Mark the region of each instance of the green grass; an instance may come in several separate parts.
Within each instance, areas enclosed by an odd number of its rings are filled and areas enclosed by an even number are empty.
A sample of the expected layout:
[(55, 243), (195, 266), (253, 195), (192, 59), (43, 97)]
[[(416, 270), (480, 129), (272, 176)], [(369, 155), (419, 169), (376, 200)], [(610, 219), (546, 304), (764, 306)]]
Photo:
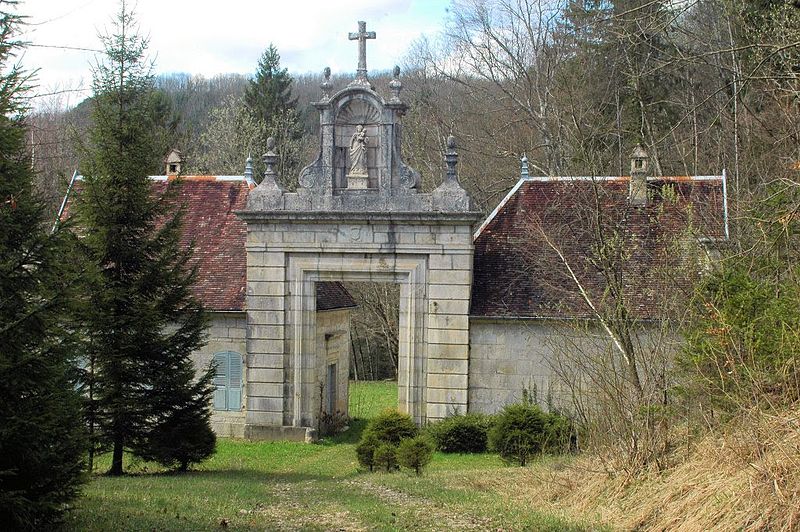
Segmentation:
[(356, 419), (368, 419), (388, 408), (397, 408), (398, 404), (398, 394), (397, 383), (394, 381), (351, 381), (349, 393), (349, 410), (350, 416)]
[[(151, 464), (127, 461), (128, 476), (117, 478), (94, 475), (67, 521), (67, 530), (267, 530), (393, 529), (434, 530), (473, 528), (556, 530), (580, 530), (586, 526), (541, 513), (533, 507), (513, 504), (493, 492), (465, 488), (464, 482), (470, 475), (503, 474), (505, 467), (495, 455), (446, 455), (437, 453), (422, 478), (403, 472), (389, 474), (360, 472), (355, 458), (354, 444), (365, 422), (355, 422), (347, 433), (315, 444), (280, 442), (248, 442), (220, 438), (216, 455), (191, 472), (180, 475), (164, 472)], [(355, 383), (350, 404), (360, 401), (361, 415), (368, 416), (396, 403), (397, 389), (395, 383)], [(107, 457), (101, 457), (98, 470), (108, 468)]]

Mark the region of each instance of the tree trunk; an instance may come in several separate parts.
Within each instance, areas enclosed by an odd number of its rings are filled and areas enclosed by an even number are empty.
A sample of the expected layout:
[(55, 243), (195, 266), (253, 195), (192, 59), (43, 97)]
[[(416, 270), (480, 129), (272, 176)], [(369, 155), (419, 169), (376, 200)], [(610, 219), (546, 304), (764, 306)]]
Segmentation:
[(108, 471), (108, 475), (113, 476), (121, 476), (123, 473), (123, 442), (119, 439), (114, 442), (114, 444), (111, 469)]

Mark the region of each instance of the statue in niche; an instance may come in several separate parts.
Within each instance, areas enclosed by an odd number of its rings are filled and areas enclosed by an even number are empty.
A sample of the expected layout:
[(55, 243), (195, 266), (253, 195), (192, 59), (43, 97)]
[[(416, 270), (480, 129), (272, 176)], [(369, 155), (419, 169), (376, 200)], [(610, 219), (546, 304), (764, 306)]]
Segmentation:
[(349, 150), (350, 164), (350, 169), (347, 175), (349, 177), (368, 177), (367, 162), (367, 146), (368, 140), (367, 133), (362, 125), (357, 125), (355, 132), (351, 138)]

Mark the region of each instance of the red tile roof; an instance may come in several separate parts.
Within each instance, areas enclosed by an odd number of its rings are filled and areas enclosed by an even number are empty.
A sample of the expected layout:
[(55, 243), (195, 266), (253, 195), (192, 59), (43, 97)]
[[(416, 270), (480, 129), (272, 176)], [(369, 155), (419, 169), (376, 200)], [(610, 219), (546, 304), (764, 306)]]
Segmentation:
[(357, 304), (350, 294), (340, 282), (316, 282), (316, 311), (322, 311), (356, 307)]
[[(198, 266), (198, 276), (192, 291), (209, 311), (245, 311), (246, 279), (246, 224), (234, 212), (245, 209), (247, 196), (253, 185), (239, 177), (183, 176), (175, 201), (185, 206), (185, 214), (181, 244), (187, 246), (194, 241), (193, 263)], [(317, 310), (354, 307), (356, 303), (340, 283), (317, 283)], [(167, 179), (162, 177), (152, 177), (154, 192), (162, 193), (167, 185)], [(68, 196), (65, 201), (62, 218), (69, 217), (70, 203)], [(72, 190), (80, 194), (80, 180)]]
[[(208, 310), (219, 311), (240, 311), (245, 309), (246, 281), (246, 224), (235, 215), (236, 211), (244, 209), (250, 186), (245, 180), (217, 180), (212, 178), (189, 176), (181, 179), (176, 201), (186, 207), (181, 244), (187, 246), (194, 241), (193, 263), (197, 265), (198, 275), (193, 291)], [(167, 181), (154, 181), (154, 190), (160, 193), (166, 188)]]
[(606, 245), (619, 251), (618, 269), (625, 300), (637, 319), (656, 319), (662, 314), (665, 291), (687, 290), (700, 271), (695, 255), (680, 245), (706, 238), (723, 240), (726, 236), (724, 177), (673, 177), (647, 181), (650, 198), (647, 207), (631, 207), (628, 201), (629, 177), (596, 179), (582, 178), (531, 178), (520, 181), (476, 233), (472, 297), (470, 315), (478, 317), (511, 318), (588, 318), (594, 316), (564, 263), (568, 263), (593, 303), (600, 309), (607, 300), (607, 284), (597, 263), (598, 228), (602, 227)]

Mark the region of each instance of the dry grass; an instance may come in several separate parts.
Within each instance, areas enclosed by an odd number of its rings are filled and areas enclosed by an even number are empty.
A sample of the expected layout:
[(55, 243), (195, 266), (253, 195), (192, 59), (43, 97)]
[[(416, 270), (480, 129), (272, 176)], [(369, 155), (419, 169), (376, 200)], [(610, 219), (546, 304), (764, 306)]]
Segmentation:
[(597, 467), (598, 460), (587, 455), (573, 460), (546, 461), (532, 467), (504, 471), (499, 476), (483, 474), (459, 479), (474, 488), (498, 492), (520, 504), (529, 505), (566, 517), (577, 516), (627, 530), (800, 530), (800, 405), (779, 415), (755, 414), (729, 424), (724, 431), (708, 434), (689, 449), (674, 450), (670, 465), (665, 471), (650, 473), (635, 479), (612, 476)]

